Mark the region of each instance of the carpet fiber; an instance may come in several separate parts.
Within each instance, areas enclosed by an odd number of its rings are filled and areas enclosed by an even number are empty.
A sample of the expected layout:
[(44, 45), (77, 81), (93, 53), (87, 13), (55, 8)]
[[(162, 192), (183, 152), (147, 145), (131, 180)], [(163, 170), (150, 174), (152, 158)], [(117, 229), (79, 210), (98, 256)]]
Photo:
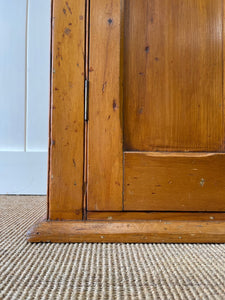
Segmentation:
[(225, 245), (189, 244), (180, 245), (158, 244), (31, 244), (26, 242), (25, 234), (29, 227), (41, 217), (46, 212), (46, 197), (35, 196), (31, 197), (25, 196), (0, 196), (1, 224), (1, 267), (0, 271), (1, 293), (0, 299), (16, 300), (25, 299), (107, 299), (219, 299), (225, 299)]

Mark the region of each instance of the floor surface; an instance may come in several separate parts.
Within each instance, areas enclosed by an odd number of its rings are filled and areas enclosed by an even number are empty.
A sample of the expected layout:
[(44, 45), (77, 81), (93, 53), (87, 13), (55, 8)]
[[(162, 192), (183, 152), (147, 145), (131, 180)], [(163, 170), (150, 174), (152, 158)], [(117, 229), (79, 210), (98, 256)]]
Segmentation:
[(46, 213), (46, 198), (38, 196), (0, 196), (1, 230), (0, 277), (1, 290), (0, 299), (14, 300), (27, 299), (86, 299), (164, 299), (221, 299), (225, 300), (225, 244), (112, 244), (31, 244), (26, 242), (26, 232), (30, 226)]

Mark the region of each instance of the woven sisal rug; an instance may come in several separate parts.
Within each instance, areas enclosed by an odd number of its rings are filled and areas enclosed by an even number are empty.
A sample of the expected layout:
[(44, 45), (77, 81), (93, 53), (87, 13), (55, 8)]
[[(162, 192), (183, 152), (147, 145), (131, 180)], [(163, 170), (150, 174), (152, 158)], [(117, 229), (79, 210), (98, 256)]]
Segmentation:
[(0, 299), (16, 300), (25, 299), (92, 299), (205, 299), (225, 299), (225, 245), (205, 245), (187, 244), (183, 245), (155, 244), (30, 244), (26, 242), (25, 236), (27, 229), (45, 213), (46, 207), (46, 198), (37, 196), (30, 197), (24, 196), (0, 196), (1, 224), (1, 263), (0, 276), (1, 292)]

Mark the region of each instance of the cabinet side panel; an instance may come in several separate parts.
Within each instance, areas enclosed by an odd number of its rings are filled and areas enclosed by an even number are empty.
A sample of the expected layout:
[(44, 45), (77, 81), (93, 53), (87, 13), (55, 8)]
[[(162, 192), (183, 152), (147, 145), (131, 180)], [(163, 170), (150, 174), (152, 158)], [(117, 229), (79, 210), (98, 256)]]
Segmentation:
[(89, 126), (88, 149), (88, 210), (122, 210), (122, 205), (123, 152), (122, 145), (122, 122), (121, 81), (121, 47), (122, 43), (121, 39), (122, 17), (122, 1), (118, 0), (94, 0), (90, 2), (90, 52), (89, 73), (90, 87), (89, 94), (90, 98), (89, 103)]
[(71, 220), (82, 219), (83, 160), (84, 118), (84, 75), (85, 15), (85, 1), (81, 0), (74, 1), (70, 0), (65, 1), (59, 0), (53, 1), (52, 40), (52, 76), (51, 97), (50, 120), (50, 142), (49, 151), (50, 155), (49, 164), (49, 219), (53, 220), (60, 219)]

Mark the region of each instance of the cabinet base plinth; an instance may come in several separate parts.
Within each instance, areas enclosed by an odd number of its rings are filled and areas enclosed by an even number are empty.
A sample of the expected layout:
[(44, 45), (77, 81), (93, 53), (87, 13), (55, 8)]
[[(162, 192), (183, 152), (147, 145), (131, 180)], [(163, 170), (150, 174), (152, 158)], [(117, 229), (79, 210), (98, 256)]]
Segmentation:
[(27, 234), (27, 241), (32, 242), (76, 243), (78, 242), (103, 243), (225, 243), (225, 221), (166, 221), (94, 221), (50, 221), (46, 220), (32, 226)]

